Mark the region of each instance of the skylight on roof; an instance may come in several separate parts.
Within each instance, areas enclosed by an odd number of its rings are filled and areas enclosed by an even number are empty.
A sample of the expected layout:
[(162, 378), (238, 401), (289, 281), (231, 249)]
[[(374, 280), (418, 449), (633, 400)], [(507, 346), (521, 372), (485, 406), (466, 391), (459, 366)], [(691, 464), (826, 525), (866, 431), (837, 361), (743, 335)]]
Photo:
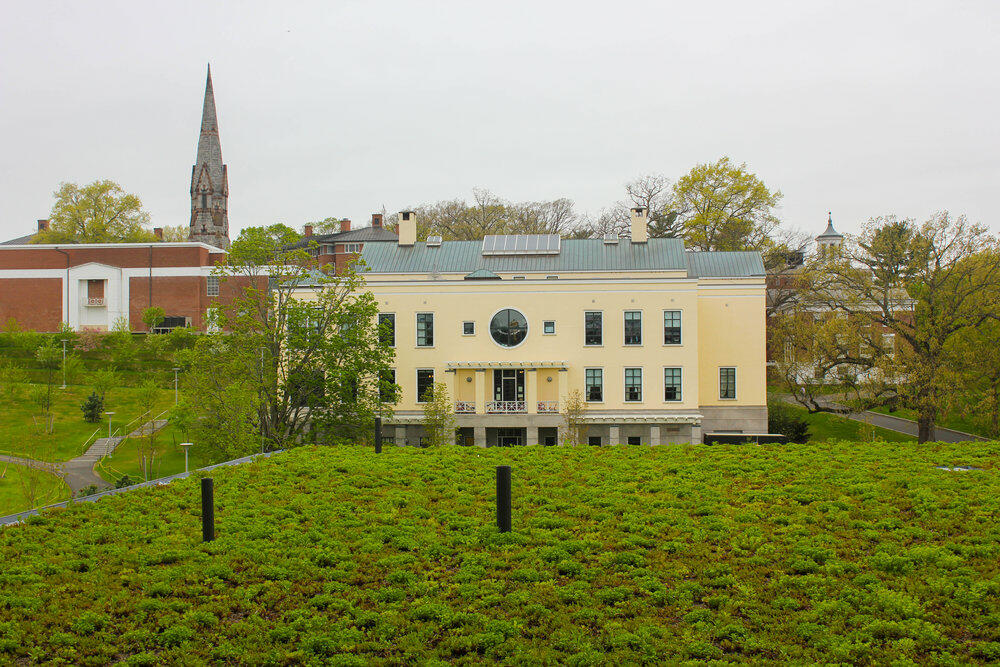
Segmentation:
[(490, 235), (483, 238), (482, 255), (530, 255), (559, 254), (561, 246), (561, 237), (557, 234), (543, 234), (539, 235)]

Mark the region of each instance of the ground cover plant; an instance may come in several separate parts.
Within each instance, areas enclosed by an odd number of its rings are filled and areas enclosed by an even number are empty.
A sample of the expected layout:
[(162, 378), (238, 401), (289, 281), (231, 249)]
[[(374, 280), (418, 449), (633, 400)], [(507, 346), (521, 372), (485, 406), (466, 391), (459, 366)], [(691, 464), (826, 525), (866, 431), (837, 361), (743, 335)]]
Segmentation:
[[(806, 663), (913, 661), (946, 664), (1000, 659), (1000, 478), (995, 464), (1000, 444), (855, 444), (843, 442), (784, 446), (719, 446), (387, 449), (380, 455), (358, 447), (301, 448), (261, 461), (215, 472), (217, 541), (201, 544), (198, 480), (190, 479), (46, 513), (0, 532), (0, 662), (65, 661), (81, 664), (141, 664), (251, 661), (263, 663), (406, 664), (438, 661), (621, 664), (711, 659)], [(514, 531), (499, 535), (494, 525), (494, 466), (513, 465)], [(952, 472), (934, 466), (968, 464), (983, 470)]]

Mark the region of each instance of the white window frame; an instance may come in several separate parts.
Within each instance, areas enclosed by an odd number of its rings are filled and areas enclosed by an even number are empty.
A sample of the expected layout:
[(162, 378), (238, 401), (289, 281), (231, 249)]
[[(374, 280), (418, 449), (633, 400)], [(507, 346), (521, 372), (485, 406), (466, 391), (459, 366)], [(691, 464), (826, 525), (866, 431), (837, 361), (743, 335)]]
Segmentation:
[[(738, 400), (738, 372), (736, 366), (720, 366), (718, 376), (718, 392), (719, 400), (726, 401), (733, 401)], [(722, 371), (730, 369), (733, 371), (733, 397), (723, 397), (722, 392)]]
[(419, 385), (419, 375), (421, 371), (431, 371), (431, 389), (433, 392), (433, 387), (437, 380), (435, 368), (430, 367), (425, 367), (421, 368), (416, 368), (414, 372), (415, 388), (415, 398), (414, 402), (417, 404), (425, 404), (429, 401), (421, 400)]
[[(585, 403), (592, 403), (596, 404), (605, 402), (606, 390), (606, 383), (605, 381), (606, 375), (604, 367), (589, 366), (584, 368), (584, 397)], [(589, 399), (589, 395), (587, 381), (587, 370), (597, 370), (601, 372), (601, 400), (598, 401)]]
[(362, 249), (362, 243), (344, 243), (344, 253), (360, 253)]
[[(556, 335), (556, 320), (543, 320), (542, 327), (542, 335)], [(552, 327), (552, 331), (550, 332), (546, 331), (546, 326), (551, 323)]]
[[(642, 367), (625, 367), (623, 370), (623, 403), (643, 403), (645, 395), (644, 386), (645, 377)], [(627, 374), (630, 371), (639, 370), (639, 400), (629, 400), (628, 395), (629, 383), (628, 385)]]
[[(596, 348), (604, 346), (604, 310), (597, 310), (589, 309), (584, 311), (584, 325), (583, 329), (584, 337), (584, 347)], [(586, 342), (587, 336), (587, 313), (598, 313), (601, 317), (601, 343), (597, 344), (590, 344)]]
[[(462, 328), (461, 335), (466, 336), (474, 336), (476, 333), (475, 321), (462, 321)], [(465, 324), (472, 324), (472, 331), (467, 333), (465, 330)]]
[[(663, 366), (663, 378), (664, 382), (663, 387), (663, 402), (672, 404), (683, 402), (684, 390), (683, 392), (684, 370), (682, 366)], [(680, 397), (671, 400), (666, 398), (666, 371), (669, 369), (676, 369), (680, 371), (680, 382), (678, 395)]]
[[(415, 347), (421, 349), (433, 349), (436, 345), (436, 321), (435, 312), (431, 311), (421, 311), (414, 314), (414, 322), (415, 326), (414, 339)], [(421, 345), (419, 337), (419, 324), (418, 319), (420, 315), (431, 315), (432, 344), (428, 345)]]
[[(622, 324), (623, 322), (623, 331), (622, 344), (626, 347), (638, 347), (642, 346), (644, 341), (643, 328), (643, 311), (640, 309), (628, 309), (623, 311)], [(630, 343), (626, 342), (626, 326), (627, 316), (631, 313), (638, 313), (639, 329), (639, 343)]]
[(661, 335), (661, 344), (665, 347), (679, 347), (683, 346), (685, 338), (683, 331), (683, 327), (684, 317), (682, 309), (672, 308), (663, 309), (663, 331), (661, 332), (665, 337), (665, 317), (667, 312), (676, 312), (680, 314), (681, 343), (667, 343), (663, 341)]

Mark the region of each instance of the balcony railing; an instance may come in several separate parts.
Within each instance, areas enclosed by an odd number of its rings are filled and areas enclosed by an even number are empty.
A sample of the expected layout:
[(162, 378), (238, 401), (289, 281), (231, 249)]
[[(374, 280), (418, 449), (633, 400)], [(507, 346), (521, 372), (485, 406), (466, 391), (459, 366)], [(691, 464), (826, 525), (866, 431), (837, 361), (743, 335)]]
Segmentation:
[(88, 297), (84, 299), (84, 305), (90, 307), (101, 307), (105, 306), (105, 298), (101, 297)]
[(460, 414), (475, 414), (475, 402), (460, 401), (456, 401), (455, 406), (455, 413)]
[(492, 401), (486, 403), (486, 412), (492, 414), (511, 414), (526, 413), (526, 405), (525, 401)]
[(538, 401), (537, 406), (537, 412), (541, 414), (551, 414), (558, 413), (558, 401)]

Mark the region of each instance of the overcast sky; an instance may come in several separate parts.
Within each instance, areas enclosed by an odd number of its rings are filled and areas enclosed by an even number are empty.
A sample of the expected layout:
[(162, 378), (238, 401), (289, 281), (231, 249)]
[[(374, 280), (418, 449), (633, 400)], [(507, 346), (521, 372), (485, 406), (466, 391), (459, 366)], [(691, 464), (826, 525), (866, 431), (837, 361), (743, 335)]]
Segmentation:
[(189, 185), (198, 137), (206, 64), (211, 61), (224, 160), (229, 166), (231, 236), (245, 226), (284, 222), (294, 226), (333, 215), (366, 222), (372, 212), (461, 197), (482, 186), (512, 201), (571, 198), (580, 211), (594, 213), (622, 197), (623, 183), (647, 172), (677, 178), (696, 164), (729, 155), (786, 195), (779, 214), (787, 225), (818, 234), (830, 209), (840, 231), (853, 231), (867, 217), (890, 213), (922, 219), (943, 208), (1000, 229), (995, 211), (1000, 174), (1000, 34), (1000, 2), (904, 1), (612, 2), (192, 2), (4, 2), (0, 3), (0, 238), (26, 234), (49, 212), (58, 183), (113, 179), (141, 198), (157, 226), (189, 223)]

